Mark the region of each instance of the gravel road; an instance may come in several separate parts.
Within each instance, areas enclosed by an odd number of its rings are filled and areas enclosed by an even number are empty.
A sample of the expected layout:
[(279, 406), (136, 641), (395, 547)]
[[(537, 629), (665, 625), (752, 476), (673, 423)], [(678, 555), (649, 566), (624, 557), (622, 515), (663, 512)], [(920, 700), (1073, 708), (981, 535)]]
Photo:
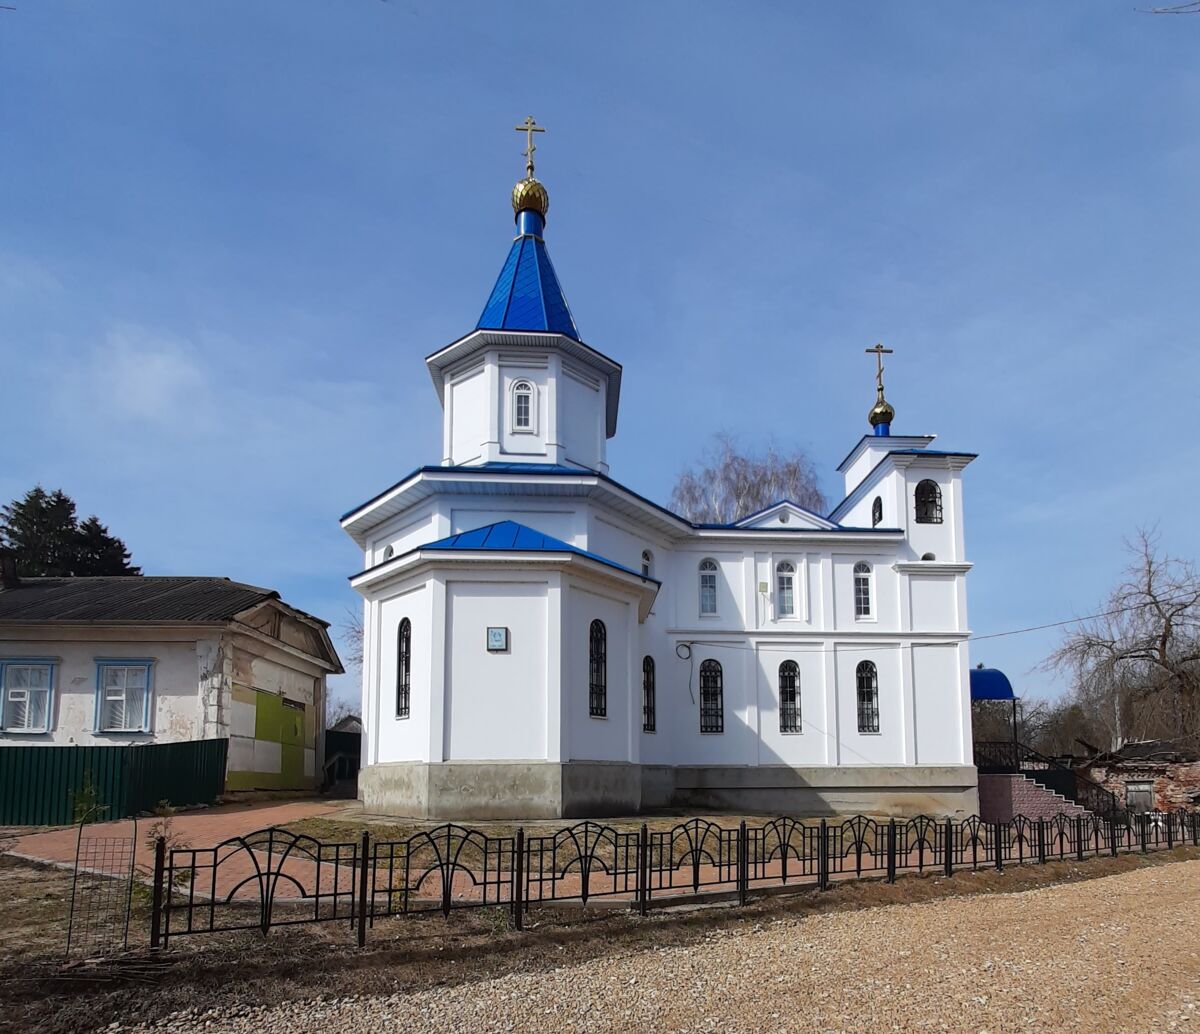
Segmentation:
[(403, 1029), (429, 1032), (654, 1030), (658, 1032), (871, 1031), (1138, 1031), (1200, 1028), (1200, 861), (1154, 867), (1110, 877), (1022, 893), (959, 898), (797, 919), (777, 919), (739, 933), (717, 933), (691, 946), (634, 951), (587, 963), (452, 986), (392, 994), (177, 1016), (143, 1030), (250, 1032), (256, 1034)]

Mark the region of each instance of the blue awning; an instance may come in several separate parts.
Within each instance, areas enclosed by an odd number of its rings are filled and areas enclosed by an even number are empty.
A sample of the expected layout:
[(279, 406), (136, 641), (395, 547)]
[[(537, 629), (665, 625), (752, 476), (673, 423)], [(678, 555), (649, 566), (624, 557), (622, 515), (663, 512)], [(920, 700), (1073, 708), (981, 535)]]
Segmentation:
[(1011, 701), (1017, 699), (1007, 676), (1001, 670), (990, 668), (976, 668), (970, 670), (970, 694), (972, 700), (1005, 701)]

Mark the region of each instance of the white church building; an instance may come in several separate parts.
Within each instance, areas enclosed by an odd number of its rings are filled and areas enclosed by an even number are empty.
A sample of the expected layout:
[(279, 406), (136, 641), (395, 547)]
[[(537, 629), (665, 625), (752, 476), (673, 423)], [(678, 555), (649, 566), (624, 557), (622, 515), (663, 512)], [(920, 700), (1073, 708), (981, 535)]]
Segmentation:
[(580, 337), (547, 253), (543, 236), (549, 195), (533, 174), (531, 146), (526, 176), (513, 190), (517, 235), (476, 328), (425, 360), (444, 411), (442, 455), (343, 516), (342, 526), (364, 552), (363, 570), (350, 580), (365, 601), (360, 795), (369, 811), (420, 817), (521, 818), (626, 814), (659, 808), (730, 809), (813, 815), (853, 812), (960, 814), (978, 811), (971, 750), (962, 471), (974, 455), (935, 448), (932, 435), (894, 435), (880, 377), (870, 430), (841, 462), (845, 497), (825, 516), (783, 500), (728, 525), (694, 524), (610, 477), (605, 444), (616, 432), (623, 368)]

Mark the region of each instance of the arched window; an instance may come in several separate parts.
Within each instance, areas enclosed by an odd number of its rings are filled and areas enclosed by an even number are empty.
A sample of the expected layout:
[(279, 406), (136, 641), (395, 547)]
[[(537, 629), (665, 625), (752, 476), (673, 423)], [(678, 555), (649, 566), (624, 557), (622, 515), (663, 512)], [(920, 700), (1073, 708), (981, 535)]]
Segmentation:
[(943, 519), (941, 492), (940, 488), (936, 482), (926, 478), (917, 484), (915, 492), (915, 519), (917, 523), (941, 524)]
[(643, 720), (643, 731), (651, 733), (656, 732), (655, 665), (653, 658), (647, 655), (643, 658), (642, 671)]
[(705, 733), (723, 733), (723, 672), (720, 663), (714, 660), (706, 660), (701, 664), (699, 673), (700, 691), (700, 732)]
[(643, 577), (650, 577), (652, 573), (653, 563), (653, 555), (651, 551), (647, 550), (643, 550), (641, 556), (641, 572)]
[(936, 555), (931, 552), (922, 555), (921, 560), (924, 561), (936, 561)]
[(411, 621), (405, 617), (399, 624), (397, 637), (398, 641), (398, 649), (396, 691), (396, 718), (406, 718), (410, 716), (411, 664)]
[(776, 568), (777, 584), (777, 617), (782, 618), (793, 617), (795, 613), (794, 590), (794, 582), (795, 568), (792, 563), (784, 561), (777, 564)]
[(794, 660), (785, 660), (779, 667), (779, 690), (780, 708), (779, 717), (781, 733), (799, 733), (801, 729), (801, 711), (799, 685), (799, 666)]
[(534, 386), (528, 380), (518, 380), (513, 385), (511, 390), (512, 400), (512, 421), (511, 425), (514, 432), (536, 432), (536, 396)]
[(877, 526), (883, 521), (883, 505), (881, 496), (876, 496), (872, 505), (872, 528)]
[(859, 561), (853, 569), (855, 618), (860, 619), (870, 618), (872, 614), (872, 569), (869, 563)]
[(593, 620), (590, 625), (589, 644), (589, 714), (593, 717), (606, 717), (607, 709), (606, 664), (606, 628), (601, 620)]
[(699, 565), (700, 615), (717, 615), (717, 564), (711, 559), (705, 558)]
[(875, 664), (869, 661), (863, 661), (858, 664), (856, 672), (857, 694), (857, 723), (859, 733), (879, 733), (880, 728), (878, 678)]

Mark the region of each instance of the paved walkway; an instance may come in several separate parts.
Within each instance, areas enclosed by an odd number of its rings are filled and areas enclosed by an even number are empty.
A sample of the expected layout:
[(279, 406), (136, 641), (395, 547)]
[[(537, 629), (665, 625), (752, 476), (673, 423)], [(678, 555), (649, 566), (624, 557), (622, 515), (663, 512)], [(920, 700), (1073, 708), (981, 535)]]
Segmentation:
[[(196, 848), (210, 848), (225, 840), (270, 827), (337, 811), (342, 803), (319, 800), (275, 801), (224, 805), (208, 809), (176, 814), (172, 820), (172, 828), (179, 841)], [(6, 845), (11, 854), (32, 860), (74, 866), (79, 832), (77, 826), (18, 836)], [(134, 828), (134, 821), (129, 819), (113, 822), (92, 824), (85, 827), (83, 835), (89, 839), (128, 839)], [(153, 871), (153, 849), (148, 837), (149, 825), (155, 820), (147, 818), (137, 821), (136, 864), (144, 871)]]

